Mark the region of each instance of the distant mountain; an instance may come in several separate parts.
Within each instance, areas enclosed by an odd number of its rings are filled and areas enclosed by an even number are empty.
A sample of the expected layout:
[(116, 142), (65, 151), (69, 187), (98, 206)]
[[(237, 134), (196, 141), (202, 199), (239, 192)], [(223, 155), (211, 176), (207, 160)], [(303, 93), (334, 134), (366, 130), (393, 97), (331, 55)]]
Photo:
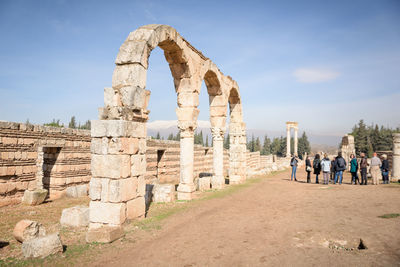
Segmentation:
[[(170, 120), (164, 121), (156, 120), (158, 121), (148, 122), (147, 127), (148, 135), (152, 136), (156, 136), (158, 132), (159, 134), (166, 139), (171, 133), (175, 135), (178, 133), (177, 120)], [(341, 136), (330, 135), (314, 134), (308, 131), (307, 133), (308, 138), (312, 146), (316, 146), (319, 148), (327, 146), (325, 150), (327, 149), (332, 150), (333, 148), (337, 148), (341, 140)], [(255, 138), (259, 137), (262, 141), (266, 134), (271, 139), (275, 137), (286, 136), (286, 131), (273, 131), (261, 129), (247, 129), (247, 137), (251, 138), (253, 134)], [(198, 120), (198, 126), (196, 130), (198, 132), (202, 131), (204, 136), (208, 135), (211, 140), (210, 122), (206, 121)], [(299, 131), (299, 136), (301, 133)]]

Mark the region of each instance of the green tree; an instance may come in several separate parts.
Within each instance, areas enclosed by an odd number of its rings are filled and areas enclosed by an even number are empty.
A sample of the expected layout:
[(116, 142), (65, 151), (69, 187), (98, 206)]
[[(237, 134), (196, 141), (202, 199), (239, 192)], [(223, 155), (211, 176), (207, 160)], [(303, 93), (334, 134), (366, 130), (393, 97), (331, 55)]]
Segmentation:
[(254, 148), (255, 153), (256, 151), (260, 151), (261, 149), (261, 145), (259, 137), (258, 137), (255, 139)]
[(311, 148), (310, 144), (308, 140), (308, 138), (305, 132), (304, 131), (302, 135), (298, 140), (298, 156), (302, 159), (305, 152), (307, 152), (309, 154), (311, 152)]
[(171, 133), (170, 133), (167, 139), (168, 140), (173, 140), (174, 139), (174, 135)]
[(205, 143), (205, 147), (209, 147), (208, 135), (206, 135), (206, 137), (205, 141), (206, 139)]
[(279, 153), (281, 148), (279, 147), (281, 147), (280, 138), (274, 137), (271, 143), (270, 148), (270, 153), (275, 155), (279, 155), (277, 154)]
[(90, 130), (91, 128), (91, 124), (90, 120), (87, 120), (85, 123), (85, 124), (79, 126), (79, 129), (83, 129)]
[(156, 139), (160, 140), (161, 139), (160, 132), (157, 132), (157, 134), (155, 138)]
[(44, 123), (44, 126), (61, 127), (65, 127), (64, 126), (63, 124), (60, 124), (60, 120), (53, 119), (52, 122), (48, 123)]
[(76, 121), (76, 120), (75, 116), (72, 116), (70, 122), (69, 121), (69, 126), (68, 127), (73, 129), (77, 128)]
[(224, 143), (223, 145), (225, 149), (229, 149), (230, 147), (230, 136), (231, 135), (227, 134), (224, 139)]
[(264, 155), (269, 155), (271, 152), (271, 140), (269, 139), (267, 135), (265, 135), (264, 138), (263, 145), (261, 150), (261, 154)]

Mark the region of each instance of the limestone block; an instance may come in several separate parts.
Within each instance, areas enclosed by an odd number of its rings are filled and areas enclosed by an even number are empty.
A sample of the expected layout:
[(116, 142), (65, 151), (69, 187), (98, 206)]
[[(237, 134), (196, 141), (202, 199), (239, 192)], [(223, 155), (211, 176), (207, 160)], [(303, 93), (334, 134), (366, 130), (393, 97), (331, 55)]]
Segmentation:
[(186, 108), (176, 108), (176, 113), (179, 121), (194, 121), (196, 120), (199, 113), (199, 110), (196, 108), (189, 108), (184, 107)]
[(153, 197), (153, 202), (159, 203), (162, 202), (173, 202), (175, 199), (175, 185), (171, 184), (155, 184), (152, 191)]
[(87, 186), (86, 184), (82, 184), (84, 185), (71, 186), (66, 189), (66, 196), (69, 197), (73, 198), (77, 198), (85, 196), (87, 196)]
[(198, 190), (203, 192), (209, 190), (210, 190), (211, 178), (211, 176), (206, 176), (202, 177), (197, 180), (198, 182)]
[(144, 196), (146, 192), (146, 181), (144, 175), (141, 175), (137, 177), (137, 184), (138, 182), (137, 189), (137, 195), (140, 196)]
[(91, 178), (89, 184), (89, 195), (92, 201), (93, 200), (100, 200), (101, 198), (101, 193), (102, 189), (101, 182), (101, 178)]
[(225, 106), (226, 108), (228, 100), (222, 95), (211, 95), (210, 94), (209, 99), (210, 106)]
[(197, 93), (181, 92), (179, 94), (178, 92), (178, 97), (177, 99), (179, 108), (180, 107), (197, 107), (199, 104), (199, 96)]
[(131, 171), (131, 176), (133, 176), (144, 175), (146, 171), (146, 157), (147, 156), (138, 154), (139, 155), (132, 155), (131, 158), (131, 164), (132, 162)]
[(99, 228), (89, 228), (89, 229), (86, 235), (86, 242), (90, 243), (94, 242), (105, 243), (110, 243), (124, 236), (124, 232), (122, 228), (123, 227), (115, 227), (103, 226)]
[(227, 111), (227, 107), (226, 105), (224, 106), (211, 106), (210, 109), (210, 116), (213, 117), (222, 117), (226, 116)]
[(130, 176), (131, 168), (131, 160), (129, 155), (100, 155), (92, 154), (91, 169), (93, 177), (99, 177), (116, 178), (114, 179), (121, 178), (125, 178)]
[(137, 187), (137, 181), (136, 176), (135, 178), (131, 178), (115, 180), (110, 180), (108, 194), (108, 201), (111, 202), (125, 202), (132, 199), (136, 197)]
[(23, 242), (22, 247), (22, 252), (25, 258), (29, 258), (31, 257), (36, 258), (38, 257), (43, 258), (56, 253), (63, 252), (63, 246), (60, 238), (58, 233), (53, 234), (28, 240)]
[(145, 67), (139, 64), (125, 64), (123, 65), (117, 65), (114, 70), (112, 78), (112, 87), (118, 89), (125, 86), (137, 86), (142, 88), (146, 88), (147, 71)]
[(146, 41), (147, 40), (134, 40), (132, 41), (125, 41), (121, 46), (115, 62), (115, 64), (121, 64), (136, 63), (141, 64), (144, 68), (148, 69), (148, 58), (151, 50), (148, 45)]
[(48, 193), (49, 192), (45, 189), (37, 189), (35, 190), (27, 190), (24, 192), (24, 196), (22, 201), (24, 204), (33, 205), (38, 205), (44, 202), (45, 199)]
[(60, 221), (61, 226), (72, 227), (84, 227), (88, 226), (89, 222), (89, 207), (77, 206), (71, 208), (63, 209)]
[(144, 89), (140, 87), (128, 86), (124, 87), (123, 87), (119, 90), (121, 95), (122, 105), (127, 106), (137, 110), (146, 109), (147, 107), (148, 101), (148, 96), (150, 95), (150, 91)]
[(119, 120), (91, 120), (91, 136), (94, 137), (137, 137), (146, 138), (146, 124), (142, 122), (131, 121)]
[(127, 209), (127, 218), (130, 219), (140, 218), (145, 216), (145, 200), (144, 195), (143, 197), (139, 197), (135, 199), (128, 201), (126, 205)]
[(120, 225), (125, 222), (126, 218), (126, 203), (107, 203), (96, 201), (90, 201), (90, 222), (106, 223), (116, 225)]
[(23, 242), (37, 237), (44, 236), (46, 233), (45, 228), (39, 223), (34, 221), (28, 220), (20, 220), (16, 225), (13, 231), (13, 235), (16, 240), (20, 242)]

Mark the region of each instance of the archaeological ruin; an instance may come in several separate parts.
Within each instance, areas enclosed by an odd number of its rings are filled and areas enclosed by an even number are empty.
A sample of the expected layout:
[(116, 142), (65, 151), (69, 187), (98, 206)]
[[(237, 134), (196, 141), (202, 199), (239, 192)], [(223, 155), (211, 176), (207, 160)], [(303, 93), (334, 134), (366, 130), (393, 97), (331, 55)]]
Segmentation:
[(287, 138), (286, 143), (287, 141), (286, 153), (286, 157), (290, 157), (292, 153), (291, 152), (291, 129), (294, 129), (294, 152), (293, 154), (297, 155), (298, 153), (298, 123), (296, 122), (286, 122), (286, 126)]

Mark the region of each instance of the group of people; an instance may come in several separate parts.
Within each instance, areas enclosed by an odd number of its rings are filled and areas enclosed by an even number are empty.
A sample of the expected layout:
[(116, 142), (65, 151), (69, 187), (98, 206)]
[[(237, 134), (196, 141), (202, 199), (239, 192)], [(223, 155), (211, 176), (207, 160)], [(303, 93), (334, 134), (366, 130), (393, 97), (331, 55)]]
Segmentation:
[[(367, 185), (367, 169), (370, 165), (370, 171), (372, 178), (372, 183), (375, 185), (379, 184), (380, 175), (382, 175), (383, 184), (389, 184), (389, 163), (387, 159), (387, 155), (382, 155), (382, 161), (374, 152), (370, 164), (369, 164), (365, 153), (361, 153), (361, 157), (358, 161), (353, 153), (350, 157), (350, 172), (352, 176), (352, 184), (354, 185), (358, 184), (363, 185)], [(305, 163), (307, 175), (307, 183), (311, 183), (311, 171), (316, 175), (315, 183), (319, 184), (319, 177), (322, 171), (323, 179), (323, 184), (329, 184), (329, 179), (331, 179), (334, 184), (342, 185), (343, 173), (347, 169), (347, 164), (341, 153), (339, 151), (338, 156), (331, 161), (326, 153), (321, 161), (320, 154), (316, 154), (312, 163), (309, 157), (307, 155)], [(291, 180), (297, 181), (296, 175), (298, 163), (297, 155), (294, 155), (291, 160), (290, 164), (292, 168)], [(361, 180), (361, 184), (359, 179), (358, 172), (360, 172)]]

